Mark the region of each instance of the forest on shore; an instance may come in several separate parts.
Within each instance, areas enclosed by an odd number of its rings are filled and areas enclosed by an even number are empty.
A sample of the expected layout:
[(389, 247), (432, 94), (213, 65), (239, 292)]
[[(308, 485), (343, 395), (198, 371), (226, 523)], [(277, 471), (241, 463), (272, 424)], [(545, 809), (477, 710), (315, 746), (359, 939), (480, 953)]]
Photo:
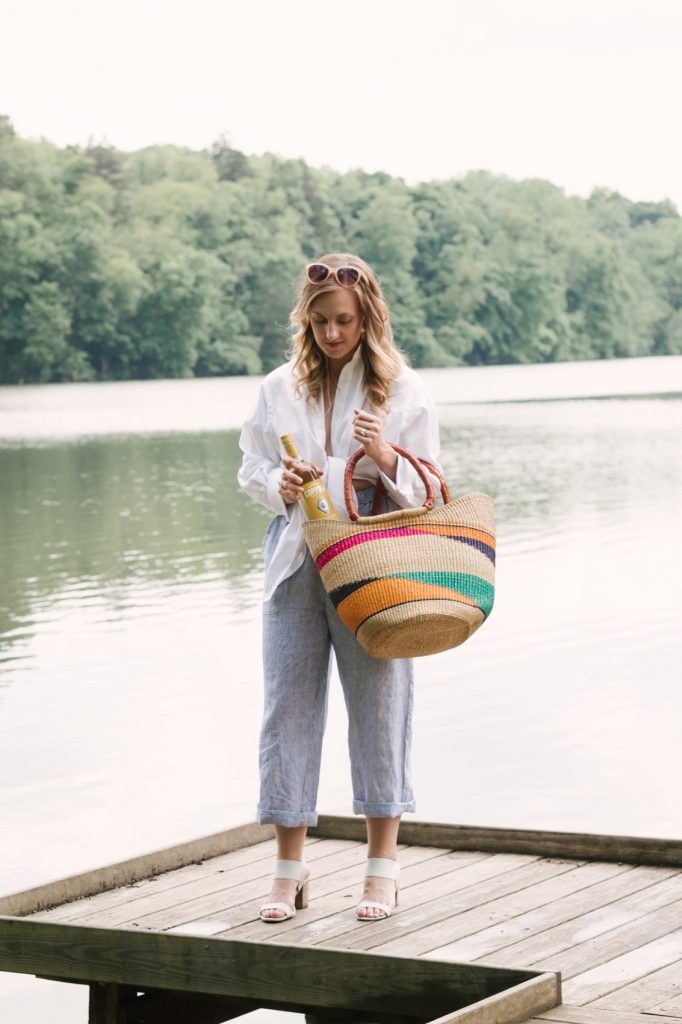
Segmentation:
[(304, 263), (335, 249), (359, 254), (375, 268), (388, 301), (396, 341), (415, 367), (558, 361), (682, 353), (682, 220), (672, 201), (634, 202), (608, 189), (594, 189), (588, 198), (573, 196), (542, 178), (518, 181), (477, 170), (456, 179), (426, 181), (413, 186), (386, 173), (311, 167), (303, 160), (241, 153), (223, 135), (204, 151), (159, 144), (128, 153), (103, 142), (59, 147), (46, 140), (21, 139), (7, 116), (0, 116), (0, 383), (162, 378), (265, 373), (281, 363), (291, 343), (288, 319)]

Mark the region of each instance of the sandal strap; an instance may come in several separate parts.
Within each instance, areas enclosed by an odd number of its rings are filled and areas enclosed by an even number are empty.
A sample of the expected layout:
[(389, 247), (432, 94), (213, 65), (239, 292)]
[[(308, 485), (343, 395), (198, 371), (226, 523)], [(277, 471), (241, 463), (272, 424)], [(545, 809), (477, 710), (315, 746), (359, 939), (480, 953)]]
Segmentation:
[(261, 906), (260, 911), (261, 913), (266, 910), (274, 909), (281, 910), (287, 914), (287, 916), (293, 916), (295, 913), (295, 907), (293, 908), (285, 902), (270, 902)]
[(276, 863), (274, 877), (277, 878), (292, 879), (298, 882), (302, 882), (306, 876), (307, 866), (304, 861), (288, 860), (277, 860)]
[(400, 869), (397, 861), (387, 858), (368, 858), (365, 872), (366, 876), (371, 876), (389, 878), (393, 879), (397, 882), (399, 877)]
[(358, 910), (362, 908), (375, 908), (383, 910), (386, 916), (390, 916), (392, 908), (385, 903), (375, 901), (363, 900), (358, 905), (356, 909)]

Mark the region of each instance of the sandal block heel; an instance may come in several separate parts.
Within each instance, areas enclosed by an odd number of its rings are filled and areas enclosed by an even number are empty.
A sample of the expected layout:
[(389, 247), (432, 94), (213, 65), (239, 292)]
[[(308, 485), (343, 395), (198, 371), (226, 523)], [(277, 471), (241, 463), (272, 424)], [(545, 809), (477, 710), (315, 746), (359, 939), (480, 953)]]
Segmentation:
[(307, 878), (303, 883), (300, 889), (297, 890), (295, 898), (295, 903), (294, 905), (296, 910), (306, 909), (308, 907), (309, 893), (309, 881)]

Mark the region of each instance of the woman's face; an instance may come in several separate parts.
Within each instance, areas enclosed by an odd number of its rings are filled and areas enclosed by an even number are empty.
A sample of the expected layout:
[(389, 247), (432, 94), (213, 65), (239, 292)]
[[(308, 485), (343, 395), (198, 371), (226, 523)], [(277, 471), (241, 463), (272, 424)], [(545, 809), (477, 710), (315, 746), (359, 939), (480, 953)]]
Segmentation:
[(340, 368), (350, 361), (360, 341), (364, 325), (359, 299), (354, 290), (347, 288), (337, 288), (331, 291), (325, 292), (313, 300), (309, 308), (310, 322), (316, 344), (329, 360), (333, 361), (335, 368)]

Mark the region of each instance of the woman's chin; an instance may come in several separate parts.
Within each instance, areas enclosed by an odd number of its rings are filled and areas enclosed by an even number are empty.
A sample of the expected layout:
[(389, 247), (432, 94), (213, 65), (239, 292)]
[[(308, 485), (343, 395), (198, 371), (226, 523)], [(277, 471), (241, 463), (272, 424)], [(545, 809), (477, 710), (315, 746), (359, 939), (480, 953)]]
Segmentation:
[(344, 343), (340, 343), (336, 345), (327, 344), (320, 347), (322, 351), (329, 360), (350, 360), (357, 349), (359, 341), (351, 347)]

